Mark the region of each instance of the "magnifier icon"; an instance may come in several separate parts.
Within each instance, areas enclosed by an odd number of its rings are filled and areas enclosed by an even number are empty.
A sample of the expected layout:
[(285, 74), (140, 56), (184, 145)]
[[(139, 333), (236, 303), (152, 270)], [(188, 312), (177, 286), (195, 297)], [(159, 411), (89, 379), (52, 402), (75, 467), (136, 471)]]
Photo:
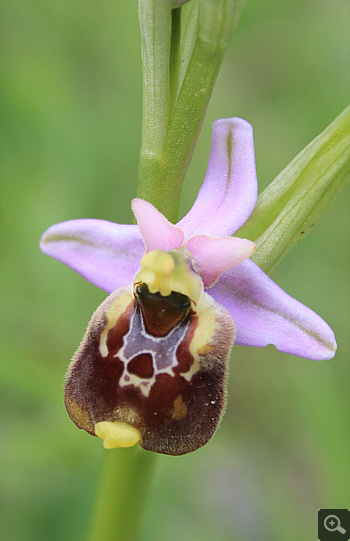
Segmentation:
[(340, 519), (335, 515), (329, 515), (325, 518), (324, 523), (324, 525), (327, 530), (331, 532), (338, 531), (343, 534), (345, 534), (346, 530), (340, 526)]

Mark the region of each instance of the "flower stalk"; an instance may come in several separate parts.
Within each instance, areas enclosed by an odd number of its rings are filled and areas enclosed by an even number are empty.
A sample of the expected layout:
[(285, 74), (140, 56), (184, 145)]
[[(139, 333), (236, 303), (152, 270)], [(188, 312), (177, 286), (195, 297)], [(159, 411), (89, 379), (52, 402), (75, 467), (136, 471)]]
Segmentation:
[(154, 470), (156, 454), (145, 451), (138, 446), (130, 448), (103, 452), (103, 459), (95, 505), (93, 512), (88, 541), (135, 541), (139, 538), (140, 526), (148, 493)]
[[(177, 1), (174, 6), (163, 0), (139, 0), (139, 14), (141, 33), (143, 74), (143, 103), (142, 144), (140, 156), (138, 194), (155, 205), (168, 218), (177, 221), (182, 181), (193, 153), (212, 91), (214, 87), (225, 50), (238, 19), (243, 1), (200, 0), (200, 8), (194, 0), (184, 7)], [(155, 462), (156, 454), (145, 451), (137, 445), (133, 448), (104, 451), (102, 472), (88, 541), (116, 541), (121, 540), (136, 541), (139, 535), (140, 525)], [(226, 24), (219, 26), (213, 13), (218, 14)]]
[(170, 94), (170, 69), (169, 71), (172, 19), (172, 9), (169, 1), (159, 0), (139, 0), (139, 17), (141, 36), (141, 43), (143, 78), (143, 108), (142, 131), (142, 143), (140, 157), (140, 178), (148, 179), (148, 183), (158, 177), (162, 162), (162, 156), (168, 123)]
[[(193, 4), (193, 0), (185, 6), (174, 10), (171, 24), (167, 1), (163, 4), (168, 32), (164, 31), (162, 37), (167, 53), (162, 55), (158, 70), (153, 67), (153, 62), (147, 67), (148, 60), (152, 55), (155, 39), (142, 39), (144, 74), (145, 79), (150, 73), (155, 78), (152, 84), (145, 83), (143, 123), (143, 138), (140, 159), (139, 180), (137, 196), (151, 203), (171, 221), (177, 221), (182, 182), (194, 150), (213, 89), (215, 85), (224, 54), (237, 23), (243, 4), (242, 0), (198, 0), (198, 10)], [(162, 93), (162, 108), (156, 112), (160, 129), (156, 138), (157, 142), (155, 151), (154, 133), (156, 122), (149, 126), (150, 111), (154, 111), (159, 104), (152, 89), (161, 87)], [(140, 18), (143, 36), (153, 36), (154, 32), (151, 27), (154, 23), (152, 16)], [(155, 10), (156, 1), (146, 0), (145, 6), (152, 5)], [(189, 35), (184, 35), (183, 28), (190, 28)], [(162, 84), (156, 81), (157, 77), (162, 77)], [(163, 127), (166, 121), (167, 127), (166, 134)], [(169, 29), (172, 25), (173, 31), (171, 37)], [(180, 65), (187, 65), (186, 72)], [(141, 0), (140, 5), (141, 16), (143, 12)], [(168, 98), (168, 106), (164, 105)], [(172, 88), (167, 87), (171, 82)]]

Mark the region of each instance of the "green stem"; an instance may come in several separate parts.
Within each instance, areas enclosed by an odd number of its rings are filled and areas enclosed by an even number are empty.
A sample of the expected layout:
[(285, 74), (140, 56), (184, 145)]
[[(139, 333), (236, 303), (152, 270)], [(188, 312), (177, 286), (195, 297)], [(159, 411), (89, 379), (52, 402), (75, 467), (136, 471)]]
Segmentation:
[(199, 11), (198, 2), (192, 0), (182, 8), (181, 17), (180, 53), (179, 58), (179, 70), (178, 85), (176, 95), (176, 100), (180, 92), (183, 81), (185, 77), (192, 54), (198, 31), (198, 15)]
[[(171, 221), (177, 222), (182, 183), (186, 170), (191, 158), (200, 130), (221, 63), (222, 55), (212, 54), (210, 59), (207, 51), (198, 40), (197, 40), (186, 76), (170, 122), (161, 159), (156, 164), (153, 158), (149, 157), (147, 161), (143, 155), (139, 181), (138, 196), (150, 202)], [(200, 90), (193, 92), (194, 81)]]
[[(139, 0), (139, 13), (141, 33), (144, 96), (143, 107), (142, 142), (140, 157), (138, 197), (144, 198), (153, 204), (169, 219), (173, 221), (177, 219), (182, 181), (194, 149), (225, 50), (237, 21), (243, 0), (204, 0), (172, 10), (170, 0)], [(103, 465), (90, 534), (89, 541), (137, 541), (142, 515), (151, 480), (156, 455), (137, 447), (104, 451)]]
[(179, 87), (180, 71), (181, 62), (180, 55), (181, 24), (181, 8), (177, 8), (172, 10), (172, 22), (171, 39), (170, 62), (170, 115), (174, 108), (176, 101)]
[(143, 75), (143, 108), (142, 131), (142, 142), (140, 158), (140, 170), (145, 178), (153, 178), (157, 177), (162, 158), (162, 152), (168, 124), (170, 95), (170, 54), (172, 19), (172, 13), (170, 1), (164, 0), (139, 0), (139, 16), (141, 35), (142, 65)]
[(123, 449), (104, 450), (103, 462), (93, 517), (88, 541), (136, 541), (139, 537), (141, 521), (151, 481), (157, 455), (144, 450), (137, 445), (135, 447)]
[[(161, 155), (156, 155), (146, 151), (146, 146), (143, 142), (140, 160), (138, 196), (150, 202), (171, 221), (177, 221), (183, 179), (193, 153), (200, 131), (211, 95), (214, 88), (225, 50), (237, 22), (243, 4), (242, 0), (200, 0), (198, 14), (198, 25), (197, 36), (194, 44), (190, 61), (179, 92), (175, 88), (172, 92), (171, 113)], [(181, 63), (184, 58), (182, 47), (177, 51), (169, 57)], [(171, 42), (173, 48), (178, 47), (179, 39), (178, 35)], [(174, 65), (172, 69), (178, 80), (181, 69), (174, 70)], [(176, 93), (178, 92), (178, 96), (174, 105)]]

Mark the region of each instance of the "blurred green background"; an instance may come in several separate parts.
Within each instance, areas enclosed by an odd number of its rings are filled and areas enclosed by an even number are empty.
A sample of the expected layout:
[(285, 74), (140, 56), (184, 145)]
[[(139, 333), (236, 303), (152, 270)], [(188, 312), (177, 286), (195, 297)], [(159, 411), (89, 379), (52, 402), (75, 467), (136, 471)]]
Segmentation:
[[(84, 540), (103, 452), (101, 441), (76, 429), (64, 410), (62, 387), (66, 367), (83, 334), (89, 317), (106, 295), (69, 269), (39, 252), (38, 244), (41, 233), (54, 223), (74, 218), (101, 218), (123, 223), (131, 222), (130, 200), (136, 192), (141, 126), (142, 85), (137, 0), (4, 0), (2, 15), (2, 247), (2, 435), (2, 533), (4, 541)], [(338, 353), (333, 361), (318, 363), (278, 353), (272, 346), (264, 349), (234, 347), (231, 362), (228, 411), (215, 438), (201, 450), (181, 458), (160, 456), (146, 511), (141, 540), (194, 541), (307, 541), (316, 538), (318, 508), (343, 508), (349, 505), (348, 417), (349, 347), (349, 190), (345, 191), (306, 239), (290, 252), (272, 276), (285, 290), (321, 314), (334, 329), (338, 342)], [(219, 117), (242, 116), (254, 125), (258, 177), (260, 192), (305, 145), (320, 133), (346, 106), (349, 89), (348, 5), (345, 0), (248, 0), (227, 53), (183, 191), (182, 214), (190, 208), (206, 171), (212, 121)]]

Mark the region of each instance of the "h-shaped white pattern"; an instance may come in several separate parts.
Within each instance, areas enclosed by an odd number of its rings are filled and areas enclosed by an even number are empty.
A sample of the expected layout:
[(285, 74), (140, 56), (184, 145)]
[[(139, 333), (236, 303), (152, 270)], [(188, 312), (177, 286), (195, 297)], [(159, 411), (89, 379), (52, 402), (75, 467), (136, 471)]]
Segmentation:
[[(158, 374), (166, 373), (173, 377), (175, 375), (173, 369), (179, 364), (176, 356), (176, 352), (178, 347), (184, 338), (189, 327), (190, 321), (184, 323), (182, 319), (165, 337), (156, 337), (149, 334), (146, 330), (140, 306), (136, 305), (130, 320), (130, 327), (128, 333), (124, 336), (122, 348), (115, 354), (124, 364), (124, 368), (122, 376), (119, 382), (120, 386), (132, 385), (139, 388), (145, 397), (149, 396), (151, 388)], [(151, 378), (141, 378), (134, 374), (128, 373), (128, 363), (141, 354), (148, 354), (152, 356), (153, 374)]]

